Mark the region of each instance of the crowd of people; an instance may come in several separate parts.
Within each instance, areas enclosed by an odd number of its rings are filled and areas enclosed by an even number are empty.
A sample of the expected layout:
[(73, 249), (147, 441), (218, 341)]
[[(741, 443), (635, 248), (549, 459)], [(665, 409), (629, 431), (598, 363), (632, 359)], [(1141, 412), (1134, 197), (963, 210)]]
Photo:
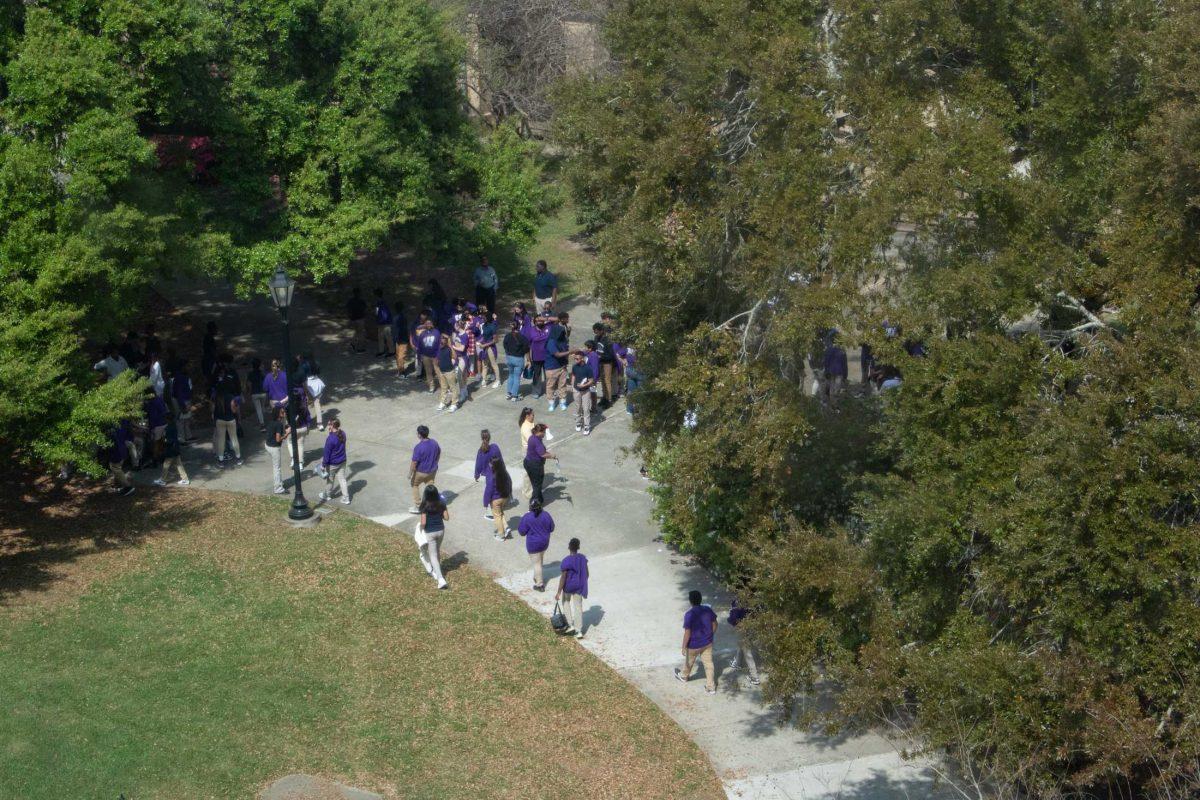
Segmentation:
[[(620, 342), (613, 315), (603, 314), (581, 346), (572, 346), (571, 315), (558, 307), (558, 280), (543, 261), (538, 262), (531, 300), (511, 303), (503, 323), (496, 298), (500, 282), (485, 257), (474, 273), (474, 300), (448, 296), (435, 278), (431, 279), (411, 322), (401, 301), (389, 303), (381, 289), (375, 289), (372, 308), (355, 288), (346, 304), (350, 352), (393, 359), (397, 376), (423, 382), (428, 393), (436, 395), (436, 410), (457, 413), (477, 390), (505, 385), (506, 400), (515, 403), (544, 399), (548, 415), (574, 408), (574, 429), (585, 437), (616, 400), (636, 390), (642, 381), (634, 349)], [(217, 466), (229, 469), (243, 465), (244, 424), (258, 423), (271, 468), (271, 491), (284, 495), (288, 464), (306, 470), (306, 437), (313, 429), (326, 432), (319, 463), (309, 465), (325, 482), (320, 501), (352, 502), (348, 475), (348, 438), (340, 419), (325, 419), (321, 403), (326, 391), (319, 364), (310, 352), (284, 364), (281, 358), (235, 360), (221, 344), (217, 322), (206, 323), (198, 371), (169, 348), (164, 352), (152, 326), (105, 348), (95, 368), (108, 380), (131, 368), (149, 381), (141, 418), (125, 420), (111, 432), (105, 453), (116, 491), (126, 495), (135, 491), (127, 467), (161, 469), (154, 483), (163, 487), (173, 469), (182, 485), (189, 484), (181, 449), (197, 443), (198, 416), (212, 422), (212, 456)], [(545, 493), (547, 462), (558, 460), (548, 443), (553, 436), (530, 404), (518, 413), (524, 513), (510, 516), (509, 509), (520, 503), (508, 465), (490, 430), (482, 429), (474, 466), (475, 481), (483, 481), (482, 507), (499, 543), (519, 536), (529, 557), (533, 590), (546, 592), (544, 565), (556, 527)], [(451, 509), (436, 483), (442, 450), (426, 425), (419, 425), (408, 474), (420, 563), (441, 590), (449, 587), (440, 559)], [(589, 566), (578, 537), (571, 537), (560, 563), (555, 606), (561, 609), (561, 634), (584, 637), (583, 601), (588, 595)], [(675, 675), (686, 681), (697, 661), (704, 664), (708, 689), (713, 692), (712, 644), (717, 625), (715, 613), (692, 592), (692, 606), (684, 620), (684, 665)], [(758, 682), (753, 654), (743, 648), (738, 652)], [(635, 412), (627, 396), (626, 412)]]

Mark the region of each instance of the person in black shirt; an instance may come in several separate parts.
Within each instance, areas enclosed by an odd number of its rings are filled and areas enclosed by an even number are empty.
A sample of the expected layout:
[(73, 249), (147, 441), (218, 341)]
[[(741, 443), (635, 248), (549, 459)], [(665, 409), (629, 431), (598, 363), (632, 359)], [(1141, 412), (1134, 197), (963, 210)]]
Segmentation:
[(282, 494), (286, 492), (283, 483), (281, 466), (282, 460), (281, 452), (287, 426), (285, 420), (285, 414), (286, 410), (284, 406), (278, 406), (271, 409), (266, 427), (265, 446), (272, 466), (273, 484), (273, 493)]
[(594, 340), (596, 344), (595, 349), (600, 361), (600, 380), (602, 395), (600, 403), (600, 408), (607, 409), (616, 398), (614, 384), (616, 372), (616, 356), (607, 330), (603, 324), (597, 323), (593, 325)]
[(361, 297), (359, 288), (355, 287), (352, 291), (352, 296), (347, 302), (347, 312), (352, 330), (351, 350), (356, 353), (362, 353), (366, 351), (366, 347), (359, 343), (367, 340), (365, 322), (367, 307), (366, 303)]
[(576, 431), (582, 430), (585, 436), (591, 433), (591, 407), (595, 396), (591, 390), (596, 381), (583, 353), (577, 350), (573, 355), (574, 364), (571, 369), (571, 378), (576, 398)]
[(236, 376), (229, 371), (223, 371), (216, 383), (213, 399), (214, 407), (214, 452), (219, 463), (225, 463), (225, 444), (227, 436), (234, 453), (237, 465), (243, 464), (240, 452), (240, 445), (237, 434), (237, 418), (239, 413), (241, 400)]
[(516, 402), (520, 396), (520, 384), (522, 372), (529, 361), (530, 344), (528, 340), (520, 331), (520, 324), (514, 321), (511, 326), (510, 332), (504, 336), (503, 343), (508, 371), (508, 375), (506, 387), (508, 401)]

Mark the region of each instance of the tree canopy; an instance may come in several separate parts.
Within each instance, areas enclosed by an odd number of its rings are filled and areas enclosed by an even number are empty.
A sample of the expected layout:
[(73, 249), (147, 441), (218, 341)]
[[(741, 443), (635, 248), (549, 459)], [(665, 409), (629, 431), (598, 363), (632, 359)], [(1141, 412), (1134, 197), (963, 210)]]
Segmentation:
[(354, 256), (396, 237), (428, 253), (460, 252), (469, 247), (522, 247), (529, 243), (547, 202), (530, 149), (507, 129), (485, 139), (465, 119), (457, 83), (459, 43), (421, 0), (287, 0), (269, 3), (186, 0), (1, 2), (0, 9), (0, 436), (21, 459), (52, 464), (75, 460), (94, 470), (91, 454), (106, 428), (138, 406), (141, 387), (128, 378), (98, 388), (80, 344), (102, 342), (120, 330), (154, 278), (184, 269), (234, 281), (245, 292), (258, 290), (279, 263), (319, 280), (346, 272)]
[[(620, 68), (613, 76), (578, 79), (564, 89), (556, 135), (573, 155), (572, 188), (601, 247), (599, 290), (652, 375), (635, 419), (656, 477), (659, 515), (670, 538), (727, 573), (760, 609), (750, 628), (774, 665), (767, 696), (782, 704), (824, 676), (840, 683), (839, 722), (901, 726), (918, 743), (952, 752), (970, 778), (1042, 797), (1082, 794), (1173, 797), (1198, 786), (1197, 601), (1200, 415), (1196, 358), (1200, 172), (1197, 48), (1200, 8), (1195, 2), (1029, 0), (989, 3), (910, 0), (756, 3), (745, 0), (689, 0), (669, 5), (627, 0), (609, 22), (608, 43)], [(902, 370), (903, 386), (882, 398), (848, 399), (834, 413), (800, 391), (806, 358), (831, 328), (846, 347), (870, 343), (877, 359)], [(923, 341), (925, 357), (908, 356), (904, 340)]]

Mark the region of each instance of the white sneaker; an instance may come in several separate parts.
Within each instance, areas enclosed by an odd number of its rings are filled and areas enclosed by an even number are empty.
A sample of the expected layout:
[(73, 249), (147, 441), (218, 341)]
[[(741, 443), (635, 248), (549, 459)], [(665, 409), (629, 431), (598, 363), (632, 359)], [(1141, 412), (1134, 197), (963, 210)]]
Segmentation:
[(277, 495), (285, 494), (287, 490), (282, 486), (277, 486), (272, 492)]
[(327, 494), (327, 493), (323, 491), (319, 493), (319, 499), (323, 501), (325, 501), (330, 499)]
[(556, 403), (554, 402), (550, 402), (547, 407), (548, 412), (554, 412), (556, 409)]
[(160, 478), (153, 480), (153, 483), (158, 486), (166, 486), (166, 484), (165, 480), (164, 480)]
[(343, 497), (341, 501), (342, 504), (346, 505), (350, 505), (351, 501), (349, 497)]
[(184, 486), (189, 485), (190, 485), (190, 480), (188, 479), (182, 479), (178, 481), (178, 485)]
[(458, 405), (456, 404), (452, 404), (448, 409), (448, 413), (453, 413), (457, 411), (458, 409)]
[(490, 512), (484, 512), (483, 517), (485, 520), (494, 521), (494, 514)]
[(411, 514), (418, 514), (420, 513), (420, 509), (418, 507), (414, 506), (408, 509), (408, 513)]
[(582, 423), (577, 423), (575, 426), (575, 431), (579, 432), (583, 430), (583, 426)]
[(436, 410), (441, 411), (445, 409), (446, 405), (443, 403), (439, 403), (436, 409)]
[(443, 577), (438, 583), (438, 589), (443, 590), (448, 588), (448, 583)]

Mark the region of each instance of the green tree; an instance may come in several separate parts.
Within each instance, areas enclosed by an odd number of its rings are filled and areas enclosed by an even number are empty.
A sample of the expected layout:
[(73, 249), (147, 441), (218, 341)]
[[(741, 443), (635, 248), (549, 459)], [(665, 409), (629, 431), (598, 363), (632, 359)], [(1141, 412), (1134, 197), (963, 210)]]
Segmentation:
[[(783, 704), (824, 675), (843, 685), (836, 719), (852, 725), (911, 719), (905, 733), (923, 746), (950, 751), (968, 773), (999, 788), (1043, 795), (1179, 796), (1197, 786), (1196, 686), (1199, 634), (1192, 575), (1197, 573), (1197, 372), (1197, 217), (1196, 2), (949, 2), (945, 0), (764, 4), (727, 0), (690, 0), (667, 9), (633, 0), (617, 9), (607, 36), (620, 70), (611, 77), (566, 86), (556, 135), (572, 152), (571, 185), (602, 250), (599, 290), (652, 375), (637, 424), (656, 479), (659, 510), (668, 537), (728, 573), (763, 610), (750, 628), (774, 664), (767, 697)], [(801, 395), (799, 380), (816, 334), (837, 327), (845, 344), (872, 343), (878, 359), (903, 370), (903, 388), (859, 408), (853, 400), (831, 414)], [(882, 333), (885, 319), (926, 344), (929, 356), (915, 359)], [(1042, 321), (1043, 335), (1017, 335), (1021, 320)]]
[[(536, 155), (503, 131), (483, 139), (463, 115), (456, 80), (460, 47), (421, 0), (289, 0), (277, 3), (117, 0), (103, 3), (0, 4), (0, 319), (0, 373), (15, 377), (0, 386), (0, 436), (24, 462), (78, 461), (89, 471), (99, 470), (90, 451), (104, 428), (137, 410), (138, 385), (98, 389), (81, 345), (103, 342), (122, 328), (155, 278), (182, 270), (232, 279), (244, 293), (256, 292), (280, 262), (319, 280), (346, 272), (356, 254), (399, 238), (433, 254), (482, 246), (518, 249), (527, 245), (551, 199), (541, 182)], [(190, 141), (203, 142), (212, 160), (189, 153)], [(181, 140), (177, 159), (159, 159)]]

